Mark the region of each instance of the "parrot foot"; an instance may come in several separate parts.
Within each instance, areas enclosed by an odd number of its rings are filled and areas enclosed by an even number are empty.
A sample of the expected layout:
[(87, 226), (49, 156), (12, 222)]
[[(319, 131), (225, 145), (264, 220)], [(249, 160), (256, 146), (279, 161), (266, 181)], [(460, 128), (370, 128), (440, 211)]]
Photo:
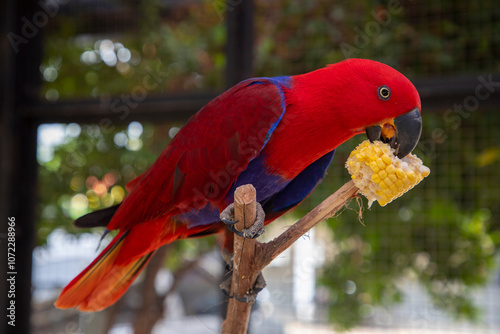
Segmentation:
[[(231, 290), (232, 276), (230, 275), (222, 281), (219, 286), (222, 291), (226, 296), (230, 297), (231, 295)], [(228, 273), (232, 273), (232, 269), (231, 271)]]
[[(242, 298), (234, 296), (238, 301), (247, 303), (251, 303), (256, 302), (257, 294), (265, 288), (267, 284), (262, 274), (263, 273), (259, 273), (254, 284), (253, 288), (246, 292)], [(231, 297), (231, 290), (232, 276), (227, 277), (220, 285), (220, 287), (224, 294)]]
[(223, 248), (221, 252), (222, 257), (225, 263), (226, 263), (226, 267), (225, 267), (227, 272), (231, 272), (233, 269), (233, 265), (234, 253), (231, 252), (224, 248)]
[(250, 228), (239, 231), (233, 226), (239, 221), (234, 221), (234, 202), (227, 207), (221, 212), (220, 217), (221, 221), (225, 223), (228, 229), (237, 235), (244, 238), (254, 239), (262, 235), (265, 231), (264, 227), (265, 213), (261, 205), (257, 201), (256, 205), (257, 209), (256, 215), (256, 219), (254, 223)]
[(267, 284), (261, 271), (257, 277), (254, 285), (253, 290), (256, 294), (263, 290), (267, 285)]

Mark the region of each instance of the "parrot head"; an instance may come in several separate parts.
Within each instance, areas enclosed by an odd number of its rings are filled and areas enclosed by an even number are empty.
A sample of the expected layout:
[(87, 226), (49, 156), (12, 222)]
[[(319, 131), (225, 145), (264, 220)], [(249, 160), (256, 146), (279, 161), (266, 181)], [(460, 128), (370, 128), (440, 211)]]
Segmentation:
[(342, 128), (336, 131), (349, 131), (353, 135), (365, 132), (370, 141), (380, 140), (387, 143), (396, 150), (397, 156), (401, 158), (410, 153), (416, 146), (421, 134), (422, 126), (420, 97), (414, 85), (401, 73), (389, 66), (375, 61), (364, 59), (348, 59), (304, 75), (308, 77), (300, 82), (307, 83), (303, 87), (304, 94), (311, 94), (310, 87), (322, 87), (321, 94), (315, 94), (313, 104), (332, 115), (332, 123), (341, 124)]
[(422, 126), (420, 97), (413, 84), (403, 75), (391, 67), (375, 61), (360, 59), (345, 60), (344, 69), (350, 73), (347, 84), (358, 90), (358, 95), (364, 99), (355, 98), (350, 102), (359, 112), (353, 114), (358, 116), (354, 120), (365, 132), (370, 141), (380, 140), (387, 143), (396, 150), (397, 156), (401, 158), (410, 153), (417, 145), (421, 134)]

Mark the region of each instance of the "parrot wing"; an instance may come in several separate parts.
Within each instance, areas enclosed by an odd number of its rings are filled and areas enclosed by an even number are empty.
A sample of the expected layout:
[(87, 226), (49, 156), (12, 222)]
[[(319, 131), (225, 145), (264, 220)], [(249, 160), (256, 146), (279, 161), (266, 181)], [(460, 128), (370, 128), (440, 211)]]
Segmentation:
[(189, 120), (150, 168), (140, 177), (132, 181), (128, 188), (133, 188), (116, 212), (108, 226), (109, 230), (118, 229), (127, 230), (136, 224), (156, 219), (162, 216), (172, 216), (196, 209), (202, 209), (209, 203), (217, 207), (241, 172), (246, 169), (250, 161), (258, 156), (286, 111), (283, 90), (283, 79), (258, 78), (245, 80), (211, 101)]

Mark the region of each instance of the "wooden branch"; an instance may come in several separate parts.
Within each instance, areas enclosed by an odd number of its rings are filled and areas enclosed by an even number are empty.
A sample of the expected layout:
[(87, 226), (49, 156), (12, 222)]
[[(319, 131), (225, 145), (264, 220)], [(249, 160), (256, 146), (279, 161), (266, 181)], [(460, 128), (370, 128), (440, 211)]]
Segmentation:
[(260, 270), (267, 266), (274, 259), (288, 248), (299, 238), (306, 233), (319, 222), (334, 215), (345, 206), (347, 202), (356, 195), (359, 189), (354, 184), (352, 180), (350, 180), (307, 214), (279, 236), (268, 243), (260, 244), (258, 248), (258, 258)]
[[(358, 189), (351, 180), (298, 221), (275, 239), (267, 243), (260, 243), (253, 239), (247, 239), (234, 235), (234, 259), (231, 292), (231, 296), (243, 297), (247, 291), (251, 291), (258, 275), (269, 263), (293, 244), (299, 238), (324, 219), (334, 215), (345, 206), (348, 200), (357, 195)], [(251, 185), (245, 185), (237, 188), (234, 195), (235, 217), (239, 222), (235, 227), (239, 230), (250, 227), (256, 219), (256, 195), (255, 188)], [(243, 303), (234, 298), (230, 298), (226, 318), (222, 325), (222, 334), (246, 334), (252, 303)]]
[[(248, 239), (234, 234), (234, 252), (233, 271), (231, 289), (231, 296), (235, 296), (242, 298), (253, 287), (256, 277), (260, 271), (255, 271), (255, 254), (257, 241), (254, 239)], [(235, 227), (240, 231), (245, 228), (246, 229), (252, 226), (256, 218), (256, 190), (251, 184), (238, 187), (234, 194), (234, 210), (235, 218), (238, 222)], [(222, 326), (222, 333), (227, 334), (233, 333), (244, 334), (247, 332), (248, 322), (251, 308), (253, 303), (248, 303), (242, 302), (234, 298), (230, 298), (229, 300), (226, 318)]]

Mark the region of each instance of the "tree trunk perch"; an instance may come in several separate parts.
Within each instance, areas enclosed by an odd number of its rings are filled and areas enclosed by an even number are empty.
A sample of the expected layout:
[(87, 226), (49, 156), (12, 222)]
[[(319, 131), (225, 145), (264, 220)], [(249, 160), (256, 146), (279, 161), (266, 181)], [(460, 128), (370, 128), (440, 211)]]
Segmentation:
[[(234, 252), (233, 271), (231, 289), (231, 297), (229, 300), (226, 318), (222, 326), (222, 333), (226, 334), (235, 333), (246, 334), (251, 308), (253, 303), (247, 303), (237, 300), (234, 296), (243, 298), (246, 293), (253, 288), (256, 277), (260, 271), (255, 272), (255, 254), (257, 241), (254, 239), (248, 239), (234, 234)], [(252, 226), (256, 218), (256, 189), (250, 184), (238, 187), (234, 194), (234, 212), (235, 218), (238, 222), (235, 227), (240, 231), (245, 228), (246, 229)]]
[[(247, 291), (251, 290), (259, 273), (274, 259), (288, 248), (299, 238), (321, 221), (332, 216), (346, 205), (348, 200), (357, 195), (358, 189), (351, 180), (340, 188), (279, 236), (268, 243), (260, 243), (255, 240), (234, 236), (234, 257), (231, 296), (243, 297)], [(235, 219), (240, 222), (235, 227), (239, 230), (250, 227), (256, 219), (256, 191), (252, 185), (244, 185), (237, 188), (234, 195), (234, 205)], [(246, 334), (252, 303), (239, 302), (236, 298), (230, 298), (226, 318), (222, 325), (222, 334)]]

